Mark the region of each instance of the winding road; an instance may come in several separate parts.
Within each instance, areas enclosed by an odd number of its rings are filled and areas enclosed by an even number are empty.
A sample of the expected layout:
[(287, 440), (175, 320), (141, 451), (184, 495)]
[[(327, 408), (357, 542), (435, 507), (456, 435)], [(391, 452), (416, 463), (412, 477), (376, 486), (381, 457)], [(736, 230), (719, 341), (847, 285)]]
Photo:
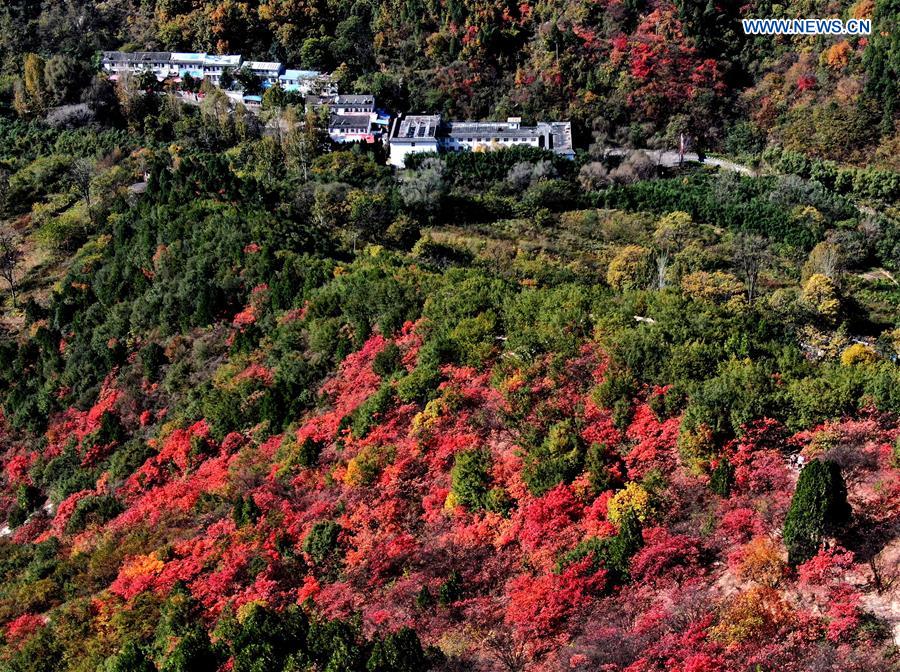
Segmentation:
[[(607, 155), (614, 156), (626, 156), (640, 151), (644, 153), (659, 166), (670, 168), (677, 166), (680, 160), (679, 152), (672, 150), (628, 149), (621, 148), (607, 149)], [(757, 174), (752, 168), (728, 160), (711, 157), (707, 157), (701, 162), (697, 153), (687, 152), (684, 155), (684, 161), (701, 163), (703, 165), (715, 166), (721, 169), (752, 176)]]

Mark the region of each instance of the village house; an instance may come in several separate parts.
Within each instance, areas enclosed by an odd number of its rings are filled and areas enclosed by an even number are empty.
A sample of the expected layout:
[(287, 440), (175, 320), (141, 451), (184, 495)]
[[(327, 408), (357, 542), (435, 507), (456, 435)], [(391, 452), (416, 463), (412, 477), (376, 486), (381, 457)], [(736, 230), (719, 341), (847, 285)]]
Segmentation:
[(387, 130), (390, 122), (389, 116), (379, 114), (375, 106), (375, 97), (370, 94), (359, 94), (331, 95), (320, 93), (306, 96), (307, 109), (326, 109), (329, 115), (328, 133), (332, 140), (338, 143), (360, 141), (373, 142)]
[(400, 119), (395, 120), (394, 129), (390, 139), (390, 145), (389, 164), (403, 168), (407, 155), (421, 153), (438, 153), (440, 142), (438, 136), (441, 125), (441, 117), (437, 114), (432, 115), (408, 115)]
[(341, 115), (366, 113), (370, 114), (375, 112), (375, 99), (373, 95), (367, 94), (361, 95), (338, 95), (335, 99), (331, 106), (331, 111), (336, 114)]
[(203, 64), (203, 77), (209, 80), (213, 85), (219, 86), (221, 82), (221, 77), (226, 69), (233, 71), (240, 68), (242, 59), (240, 55), (220, 55), (204, 54), (202, 62)]
[(216, 85), (220, 84), (222, 74), (226, 68), (234, 70), (240, 66), (241, 55), (217, 55), (200, 52), (122, 52), (108, 51), (103, 53), (101, 65), (105, 72), (116, 75), (126, 72), (137, 73), (147, 70), (152, 71), (160, 80), (183, 77), (189, 75), (197, 79), (206, 79)]
[(329, 120), (329, 135), (333, 141), (341, 143), (359, 141), (374, 142), (376, 136), (372, 128), (376, 116), (374, 112), (369, 114), (332, 114)]
[(160, 78), (169, 77), (171, 52), (136, 52), (104, 51), (102, 55), (101, 66), (104, 71), (112, 75), (117, 75), (125, 72), (138, 73), (149, 69)]
[(204, 75), (203, 61), (206, 54), (193, 52), (174, 52), (171, 56), (171, 68), (175, 77), (185, 77), (187, 74), (196, 79), (203, 79)]
[(523, 126), (519, 117), (510, 117), (504, 122), (442, 121), (440, 115), (411, 115), (396, 120), (389, 139), (390, 147), (389, 163), (397, 167), (403, 167), (408, 154), (444, 151), (487, 151), (506, 147), (525, 146), (547, 149), (570, 159), (575, 159), (570, 122), (539, 122), (534, 126)]
[(281, 75), (284, 70), (284, 66), (278, 62), (248, 61), (244, 63), (244, 67), (248, 68), (261, 80), (263, 88), (268, 88), (278, 83)]
[(323, 77), (321, 72), (313, 70), (307, 70), (287, 69), (278, 77), (280, 86), (287, 92), (294, 92), (306, 95), (313, 91), (321, 82)]

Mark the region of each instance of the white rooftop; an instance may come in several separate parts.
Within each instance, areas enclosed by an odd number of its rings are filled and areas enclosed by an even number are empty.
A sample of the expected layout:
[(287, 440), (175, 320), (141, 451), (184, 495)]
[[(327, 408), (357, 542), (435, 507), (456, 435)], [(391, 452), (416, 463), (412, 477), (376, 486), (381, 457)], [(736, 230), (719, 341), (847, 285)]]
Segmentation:
[(173, 52), (171, 55), (171, 60), (178, 62), (201, 62), (205, 59), (207, 55), (206, 53), (190, 52)]
[(245, 64), (248, 67), (254, 70), (281, 70), (281, 63), (277, 62), (246, 61)]
[(203, 59), (204, 65), (209, 65), (236, 66), (241, 63), (241, 55), (221, 55), (207, 54), (205, 58)]
[(400, 123), (394, 140), (413, 140), (427, 138), (434, 139), (441, 124), (441, 118), (439, 114), (433, 115), (412, 115), (406, 116)]
[(280, 77), (280, 79), (288, 80), (297, 79), (311, 79), (316, 78), (321, 75), (321, 71), (309, 70), (287, 69)]

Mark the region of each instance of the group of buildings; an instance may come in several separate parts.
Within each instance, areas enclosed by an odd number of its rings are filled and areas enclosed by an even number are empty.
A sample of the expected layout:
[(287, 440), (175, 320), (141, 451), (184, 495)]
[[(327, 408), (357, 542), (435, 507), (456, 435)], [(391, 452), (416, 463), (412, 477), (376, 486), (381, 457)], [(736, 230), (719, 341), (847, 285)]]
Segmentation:
[(159, 81), (170, 79), (178, 80), (188, 75), (196, 79), (205, 79), (219, 87), (225, 69), (235, 72), (246, 68), (259, 78), (264, 89), (277, 84), (285, 90), (306, 95), (312, 92), (329, 93), (334, 87), (328, 75), (314, 70), (289, 69), (279, 62), (243, 60), (242, 56), (234, 54), (219, 55), (202, 52), (136, 52), (104, 51), (102, 57), (102, 69), (113, 77), (125, 72), (137, 74), (146, 71), (153, 72)]
[(489, 151), (494, 149), (527, 146), (546, 149), (570, 159), (575, 157), (570, 122), (539, 122), (534, 126), (522, 125), (520, 117), (510, 117), (504, 122), (496, 121), (482, 122), (460, 121), (444, 121), (440, 114), (428, 115), (410, 115), (396, 119), (389, 137), (389, 163), (401, 168), (409, 154), (446, 151)]
[[(484, 151), (505, 147), (528, 146), (546, 149), (568, 158), (575, 158), (570, 122), (540, 122), (533, 126), (522, 125), (520, 118), (512, 117), (503, 122), (444, 121), (440, 115), (410, 115), (398, 117), (391, 123), (390, 116), (378, 110), (374, 95), (341, 95), (328, 74), (312, 70), (289, 69), (277, 62), (243, 60), (240, 55), (218, 55), (199, 52), (131, 52), (103, 51), (102, 68), (113, 80), (124, 73), (152, 72), (159, 81), (179, 81), (188, 75), (220, 87), (226, 70), (233, 73), (245, 69), (257, 76), (264, 90), (277, 85), (287, 92), (295, 92), (305, 97), (307, 106), (329, 109), (329, 136), (336, 142), (374, 142), (381, 137), (389, 146), (389, 164), (402, 168), (409, 154), (433, 152)], [(234, 90), (227, 90), (229, 96), (254, 108), (261, 103), (261, 97)]]

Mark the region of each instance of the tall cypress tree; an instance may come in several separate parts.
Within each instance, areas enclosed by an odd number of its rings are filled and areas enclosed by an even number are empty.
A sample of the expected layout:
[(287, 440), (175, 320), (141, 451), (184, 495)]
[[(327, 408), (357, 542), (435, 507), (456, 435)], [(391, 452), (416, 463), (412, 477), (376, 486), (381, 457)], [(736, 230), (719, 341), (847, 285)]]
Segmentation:
[(833, 462), (814, 459), (807, 464), (801, 472), (793, 498), (785, 520), (783, 535), (788, 552), (789, 563), (793, 566), (803, 563), (815, 555), (824, 536), (833, 532), (850, 519), (851, 509), (848, 503), (846, 486), (838, 465)]

